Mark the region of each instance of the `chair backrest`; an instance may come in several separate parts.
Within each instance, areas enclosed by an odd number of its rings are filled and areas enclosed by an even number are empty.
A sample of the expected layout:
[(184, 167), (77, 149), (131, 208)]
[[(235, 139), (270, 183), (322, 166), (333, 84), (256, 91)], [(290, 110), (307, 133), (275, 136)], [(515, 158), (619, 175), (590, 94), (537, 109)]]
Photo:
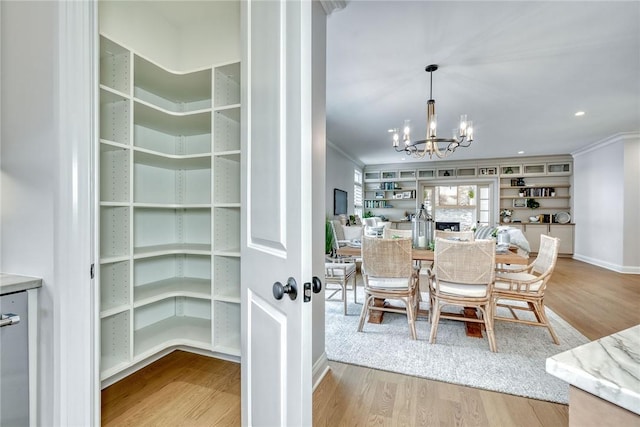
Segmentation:
[(469, 284), (486, 284), (493, 283), (495, 279), (495, 253), (496, 243), (492, 240), (458, 241), (440, 238), (436, 238), (435, 245), (434, 262), (435, 276), (440, 281)]
[(345, 238), (341, 222), (340, 220), (330, 220), (333, 229), (334, 239), (341, 240), (345, 240)]
[(451, 231), (435, 230), (435, 237), (439, 237), (441, 238), (453, 240), (468, 241), (475, 241), (475, 235), (473, 231)]
[(383, 238), (387, 239), (392, 238), (412, 238), (413, 234), (412, 230), (398, 229), (394, 229), (386, 228), (386, 226), (383, 230)]
[(366, 226), (371, 227), (375, 227), (379, 221), (379, 218), (377, 217), (368, 217), (370, 218), (365, 218), (363, 219), (365, 227)]
[[(341, 224), (339, 224), (339, 221), (334, 220), (330, 220), (332, 221), (329, 221), (332, 231), (332, 237), (333, 235), (332, 243), (331, 245), (334, 252), (335, 253), (339, 248), (338, 236), (337, 234), (336, 227), (340, 227), (341, 229)], [(338, 225), (336, 226), (335, 222), (336, 223), (337, 221)]]
[(540, 245), (537, 257), (534, 261), (531, 269), (532, 273), (536, 273), (540, 275), (553, 271), (557, 260), (559, 248), (559, 239), (541, 233), (540, 238)]
[(390, 278), (410, 277), (413, 273), (412, 252), (412, 240), (408, 238), (390, 239), (381, 239), (364, 236), (362, 242), (362, 268), (366, 275), (371, 277)]

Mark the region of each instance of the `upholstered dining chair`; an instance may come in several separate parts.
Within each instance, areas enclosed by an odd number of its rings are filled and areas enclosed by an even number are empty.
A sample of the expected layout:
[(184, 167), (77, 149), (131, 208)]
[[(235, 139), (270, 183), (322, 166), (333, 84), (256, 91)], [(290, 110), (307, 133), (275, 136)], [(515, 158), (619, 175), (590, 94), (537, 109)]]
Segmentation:
[[(412, 261), (412, 240), (408, 238), (390, 239), (381, 239), (365, 236), (362, 242), (362, 256), (363, 260), (362, 271), (364, 282), (365, 299), (359, 321), (358, 331), (362, 333), (367, 313), (371, 310), (402, 313), (406, 314), (411, 338), (415, 340), (417, 336), (415, 324), (418, 308), (417, 290), (418, 286), (418, 276)], [(375, 299), (387, 299), (400, 300), (404, 302), (406, 309), (374, 304)]]
[[(541, 326), (547, 328), (555, 344), (559, 344), (558, 337), (550, 324), (545, 312), (544, 295), (547, 284), (554, 270), (558, 256), (559, 244), (559, 239), (542, 234), (540, 238), (540, 247), (537, 256), (533, 262), (527, 266), (516, 270), (513, 265), (508, 269), (497, 269), (496, 281), (492, 298), (492, 310), (495, 320), (516, 322), (534, 326)], [(515, 310), (529, 311), (534, 313), (535, 321), (517, 318)], [(497, 307), (507, 307), (513, 317), (500, 317), (496, 315)]]
[[(440, 238), (436, 238), (433, 270), (430, 276), (431, 321), (430, 344), (435, 342), (440, 319), (461, 320), (467, 322), (484, 323), (486, 331), (490, 350), (495, 353), (497, 350), (493, 328), (493, 319), (491, 313), (491, 298), (495, 276), (495, 242), (491, 240), (461, 241)], [(451, 305), (466, 308), (475, 308), (478, 312), (480, 318), (472, 318), (442, 312), (442, 308)]]
[(439, 230), (435, 230), (435, 237), (438, 237), (446, 239), (452, 239), (464, 241), (475, 241), (475, 235), (473, 231), (457, 231)]
[[(353, 289), (354, 303), (357, 303), (356, 269), (356, 264), (352, 262), (325, 262), (325, 300), (332, 300), (336, 294), (340, 293), (341, 298), (340, 299), (343, 303), (343, 313), (347, 315), (347, 294), (348, 290)], [(351, 287), (349, 287), (349, 283), (351, 280)]]
[(333, 240), (333, 245), (335, 249), (341, 246), (345, 246), (349, 241), (345, 237), (343, 229), (341, 224), (339, 220), (330, 220), (330, 225), (332, 230)]

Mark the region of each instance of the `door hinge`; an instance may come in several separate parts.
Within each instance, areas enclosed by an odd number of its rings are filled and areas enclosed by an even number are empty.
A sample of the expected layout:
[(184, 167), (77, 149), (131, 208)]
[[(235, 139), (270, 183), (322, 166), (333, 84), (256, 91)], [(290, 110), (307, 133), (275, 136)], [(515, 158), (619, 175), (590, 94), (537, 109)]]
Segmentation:
[(94, 279), (95, 275), (95, 264), (92, 263), (90, 267), (90, 278), (93, 279)]

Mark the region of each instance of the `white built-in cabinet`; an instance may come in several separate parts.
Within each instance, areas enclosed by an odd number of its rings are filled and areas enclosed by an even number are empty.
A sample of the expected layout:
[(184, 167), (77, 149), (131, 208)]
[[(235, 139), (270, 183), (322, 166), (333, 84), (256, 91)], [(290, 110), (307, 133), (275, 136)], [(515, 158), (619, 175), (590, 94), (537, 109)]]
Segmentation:
[(100, 154), (99, 171), (100, 278), (101, 379), (105, 380), (170, 347), (185, 346), (236, 357), (240, 354), (240, 63), (233, 63), (180, 73), (170, 71), (102, 35), (100, 41)]

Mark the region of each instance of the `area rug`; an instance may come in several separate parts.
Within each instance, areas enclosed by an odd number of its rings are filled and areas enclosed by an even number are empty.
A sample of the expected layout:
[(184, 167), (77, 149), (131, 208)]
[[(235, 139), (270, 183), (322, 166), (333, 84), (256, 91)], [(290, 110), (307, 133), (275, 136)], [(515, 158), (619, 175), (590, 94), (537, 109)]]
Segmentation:
[[(560, 345), (554, 344), (546, 328), (518, 324), (511, 322), (496, 322), (495, 329), (498, 353), (490, 353), (485, 332), (482, 339), (466, 336), (463, 322), (440, 319), (436, 343), (432, 344), (428, 342), (431, 325), (425, 317), (420, 317), (416, 323), (418, 341), (411, 340), (405, 315), (385, 312), (382, 324), (365, 323), (364, 332), (356, 332), (364, 298), (363, 290), (359, 288), (358, 298), (359, 304), (354, 304), (352, 291), (348, 292), (348, 315), (343, 315), (343, 302), (326, 300), (326, 352), (329, 360), (483, 389), (564, 404), (568, 403), (569, 384), (545, 372), (545, 362), (549, 357), (590, 341), (548, 308), (546, 312), (560, 340)], [(420, 309), (428, 309), (428, 298), (424, 298)], [(503, 316), (507, 309), (499, 308), (499, 314)], [(523, 312), (522, 319), (530, 314)], [(394, 305), (403, 305), (392, 301)]]

